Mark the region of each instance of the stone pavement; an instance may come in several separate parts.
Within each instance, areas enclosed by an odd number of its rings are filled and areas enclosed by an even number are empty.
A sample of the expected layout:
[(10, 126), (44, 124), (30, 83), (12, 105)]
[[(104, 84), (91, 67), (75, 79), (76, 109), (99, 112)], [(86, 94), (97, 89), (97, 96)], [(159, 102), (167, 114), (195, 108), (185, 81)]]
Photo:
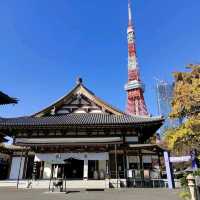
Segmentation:
[(77, 190), (72, 192), (72, 191), (67, 194), (63, 193), (50, 193), (44, 190), (38, 190), (34, 189), (28, 190), (18, 190), (18, 191), (14, 188), (0, 188), (0, 200), (179, 200), (178, 194), (178, 190), (156, 189), (146, 189), (140, 188), (134, 189), (136, 188), (130, 189), (112, 189), (104, 191), (79, 191)]

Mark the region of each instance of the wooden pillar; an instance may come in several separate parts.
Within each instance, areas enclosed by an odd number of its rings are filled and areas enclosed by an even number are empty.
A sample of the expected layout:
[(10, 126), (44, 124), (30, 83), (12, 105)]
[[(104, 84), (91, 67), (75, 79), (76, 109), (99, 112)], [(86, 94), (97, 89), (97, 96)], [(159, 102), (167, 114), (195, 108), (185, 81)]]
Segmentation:
[(26, 151), (25, 154), (24, 169), (23, 174), (22, 178), (23, 176), (23, 179), (26, 179), (27, 170), (28, 160), (28, 151)]
[(143, 168), (143, 158), (141, 150), (139, 150), (139, 167), (141, 171)]
[(126, 162), (127, 170), (129, 170), (129, 159), (126, 151)]
[(140, 174), (142, 181), (142, 185), (144, 180), (144, 176), (143, 163), (143, 158), (142, 153), (140, 148), (139, 153), (139, 162), (140, 168), (139, 166), (140, 170)]
[(127, 156), (126, 147), (124, 147), (123, 155), (123, 159), (124, 171), (124, 178), (127, 179)]
[(109, 175), (109, 160), (106, 160), (106, 178), (110, 178)]
[(117, 189), (118, 187), (118, 169), (117, 156), (117, 144), (115, 144), (115, 170), (117, 183)]
[(160, 173), (160, 178), (162, 178), (162, 170), (161, 159), (160, 152), (158, 152), (157, 156), (158, 154), (158, 161)]
[(127, 179), (127, 146), (126, 139), (125, 135), (126, 135), (124, 132), (123, 139), (123, 162), (124, 174), (124, 178)]

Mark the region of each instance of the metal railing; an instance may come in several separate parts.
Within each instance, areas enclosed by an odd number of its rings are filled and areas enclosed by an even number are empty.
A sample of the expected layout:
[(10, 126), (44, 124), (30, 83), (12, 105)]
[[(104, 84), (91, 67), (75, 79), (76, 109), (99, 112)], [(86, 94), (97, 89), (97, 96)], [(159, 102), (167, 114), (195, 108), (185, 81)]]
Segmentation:
[(64, 180), (61, 178), (50, 178), (49, 183), (49, 191), (54, 192), (55, 188), (59, 188), (59, 191), (62, 192), (63, 192), (63, 182), (65, 182), (65, 191), (66, 189), (66, 179)]
[[(156, 177), (152, 178), (149, 173), (149, 176), (145, 176), (145, 170), (141, 169), (143, 170), (132, 170), (132, 173), (130, 177), (128, 173), (129, 170), (124, 170), (116, 172), (117, 171), (110, 171), (108, 177), (109, 175), (109, 182), (111, 179), (115, 179), (116, 181), (113, 183), (118, 187), (130, 187), (149, 188), (159, 188), (166, 187), (166, 183), (165, 179), (159, 178), (161, 177), (155, 178)], [(126, 179), (126, 185), (124, 184), (123, 179)]]

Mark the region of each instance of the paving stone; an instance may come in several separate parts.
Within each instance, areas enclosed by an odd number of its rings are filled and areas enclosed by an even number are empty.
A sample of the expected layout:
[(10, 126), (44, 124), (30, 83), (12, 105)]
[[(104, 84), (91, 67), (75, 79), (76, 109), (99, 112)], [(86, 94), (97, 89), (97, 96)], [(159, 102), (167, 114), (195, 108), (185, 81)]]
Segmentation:
[(53, 193), (49, 192), (46, 190), (39, 190), (33, 189), (25, 190), (16, 190), (16, 188), (0, 188), (0, 199), (3, 200), (67, 200), (121, 200), (179, 200), (178, 194), (178, 190), (156, 189), (145, 189), (141, 188), (123, 189), (113, 189), (102, 191), (95, 191), (73, 190), (69, 190), (67, 194), (63, 193)]

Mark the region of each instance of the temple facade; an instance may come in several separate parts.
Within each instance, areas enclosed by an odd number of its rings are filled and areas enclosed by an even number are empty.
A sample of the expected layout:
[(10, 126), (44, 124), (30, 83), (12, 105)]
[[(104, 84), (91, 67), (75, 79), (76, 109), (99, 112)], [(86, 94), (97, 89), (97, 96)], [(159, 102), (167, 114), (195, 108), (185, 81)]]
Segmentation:
[(13, 137), (13, 143), (17, 146), (22, 147), (21, 151), (14, 151), (12, 155), (12, 160), (9, 177), (10, 180), (29, 180), (48, 181), (50, 185), (53, 180), (62, 179), (68, 186), (66, 187), (103, 188), (129, 186), (142, 186), (153, 183), (151, 181), (156, 180), (160, 181), (161, 177), (161, 162), (163, 154), (163, 150), (158, 145), (150, 143), (150, 139), (162, 125), (163, 121), (163, 117), (152, 117), (148, 115), (143, 95), (143, 89), (140, 81), (136, 58), (135, 49), (134, 33), (131, 18), (131, 7), (129, 2), (128, 8), (129, 12), (128, 41), (129, 47), (129, 63), (128, 84), (125, 86), (128, 93), (128, 101), (127, 112), (123, 112), (107, 103), (97, 96), (84, 85), (81, 78), (78, 79), (74, 88), (63, 97), (49, 106), (28, 117), (0, 119), (0, 132)]

